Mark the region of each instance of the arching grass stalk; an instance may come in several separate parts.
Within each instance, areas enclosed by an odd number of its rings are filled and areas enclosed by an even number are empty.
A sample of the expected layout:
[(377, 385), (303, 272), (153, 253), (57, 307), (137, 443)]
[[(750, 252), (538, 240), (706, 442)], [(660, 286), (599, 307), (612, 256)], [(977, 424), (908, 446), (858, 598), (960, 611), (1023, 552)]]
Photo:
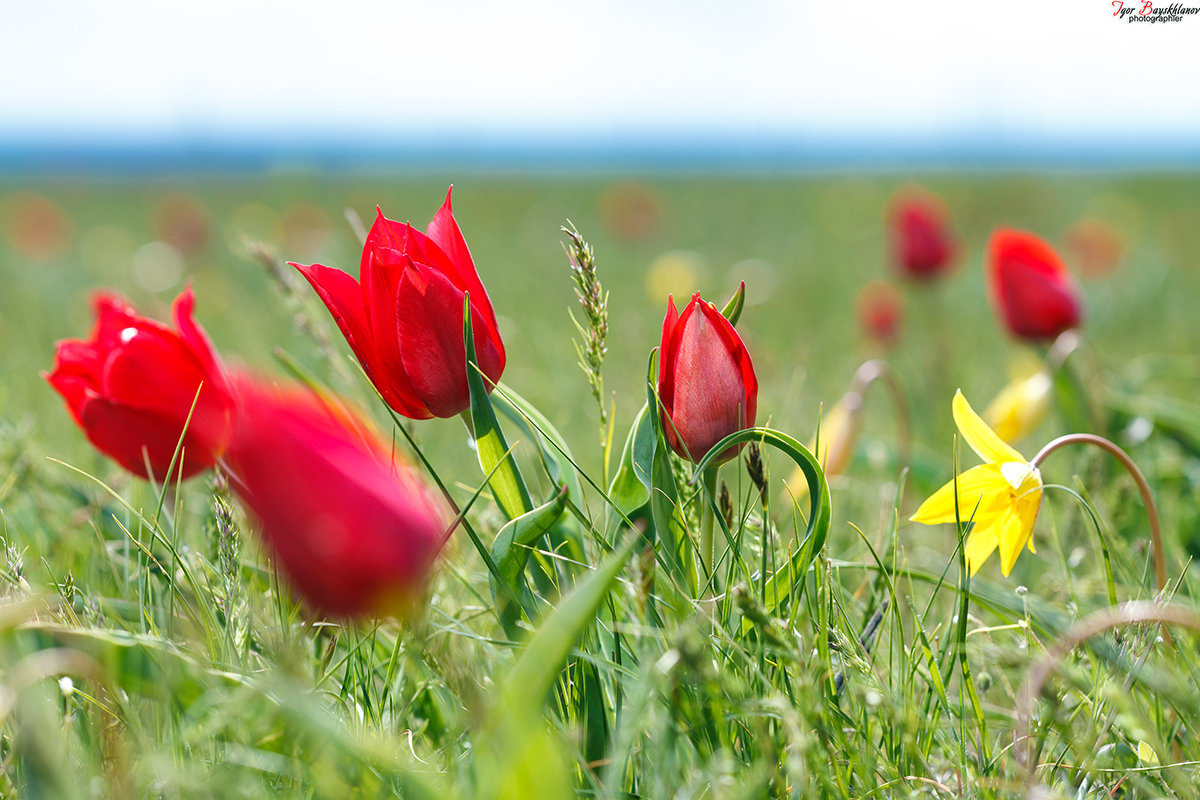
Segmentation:
[(1148, 622), (1158, 622), (1164, 626), (1177, 625), (1200, 632), (1200, 616), (1193, 611), (1173, 606), (1162, 606), (1148, 601), (1136, 601), (1102, 609), (1090, 615), (1065, 633), (1032, 668), (1024, 686), (1018, 696), (1016, 708), (1017, 717), (1014, 732), (1014, 749), (1019, 762), (1026, 767), (1025, 782), (1027, 799), (1039, 796), (1033, 785), (1036, 762), (1030, 731), (1033, 713), (1033, 704), (1042, 693), (1048, 679), (1065, 657), (1083, 642), (1115, 627)]
[(1167, 587), (1167, 576), (1160, 518), (1148, 482), (1136, 464), (1126, 452), (1110, 440), (1097, 435), (1084, 433), (1073, 433), (1056, 438), (1044, 446), (1031, 460), (1031, 464), (1035, 469), (1053, 452), (1066, 445), (1078, 443), (1095, 445), (1113, 455), (1129, 473), (1137, 485), (1143, 502), (1146, 508), (1152, 543), (1157, 587), (1160, 593)]

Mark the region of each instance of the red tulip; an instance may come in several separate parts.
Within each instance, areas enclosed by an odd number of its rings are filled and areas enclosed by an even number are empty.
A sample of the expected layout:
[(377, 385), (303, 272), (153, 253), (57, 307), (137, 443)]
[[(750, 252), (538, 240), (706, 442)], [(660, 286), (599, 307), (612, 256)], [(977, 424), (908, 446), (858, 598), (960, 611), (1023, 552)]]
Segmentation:
[(379, 214), (364, 245), (360, 271), (361, 283), (340, 270), (319, 265), (295, 264), (327, 306), (366, 373), (390, 407), (402, 415), (415, 419), (455, 416), (469, 407), (463, 327), (464, 293), (470, 293), (473, 328), (479, 367), (491, 383), (498, 381), (504, 369), (505, 355), (494, 312), (452, 211), (450, 193), (424, 234)]
[(898, 288), (892, 284), (882, 281), (873, 281), (864, 285), (858, 295), (856, 302), (857, 317), (861, 328), (866, 335), (886, 348), (891, 347), (899, 338), (904, 316), (904, 297)]
[(909, 191), (895, 197), (889, 215), (893, 262), (902, 275), (915, 280), (926, 281), (938, 279), (951, 268), (958, 251), (958, 244), (949, 223), (947, 211), (939, 199), (922, 191)]
[(989, 285), (993, 304), (1011, 333), (1016, 337), (1029, 340), (1050, 340), (1081, 323), (1081, 308), (1079, 290), (1054, 250), (1045, 240), (1026, 232), (1002, 228), (994, 231), (989, 244)]
[[(748, 351), (731, 324), (712, 303), (704, 302), (697, 292), (680, 315), (670, 296), (663, 328), (659, 361), (658, 390), (662, 405), (662, 423), (668, 443), (677, 454), (697, 462), (724, 436), (755, 425), (758, 383)], [(721, 452), (717, 463), (728, 460), (737, 454), (740, 446)]]
[(279, 393), (246, 381), (240, 388), (238, 430), (227, 456), (236, 492), (259, 524), (267, 546), (290, 583), (318, 612), (345, 618), (403, 611), (417, 596), (443, 542), (445, 523), (441, 510), (406, 466), (392, 463), (386, 446), (356, 420), (333, 411), (311, 395)]
[(189, 286), (178, 296), (173, 307), (175, 330), (140, 315), (117, 296), (101, 292), (93, 300), (97, 321), (90, 339), (58, 342), (54, 370), (44, 376), (65, 400), (67, 408), (94, 446), (137, 476), (165, 479), (178, 442), (183, 438), (182, 461), (177, 474), (184, 478), (214, 465), (230, 437), (232, 399), (225, 373), (206, 334), (192, 319), (194, 296)]

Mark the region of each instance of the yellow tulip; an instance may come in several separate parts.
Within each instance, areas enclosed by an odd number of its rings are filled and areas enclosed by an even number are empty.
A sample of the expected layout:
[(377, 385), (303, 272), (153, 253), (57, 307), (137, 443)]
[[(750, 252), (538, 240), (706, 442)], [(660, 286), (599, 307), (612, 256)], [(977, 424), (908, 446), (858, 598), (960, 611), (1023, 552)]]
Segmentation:
[(953, 400), (953, 417), (962, 437), (985, 463), (963, 472), (928, 498), (910, 519), (915, 522), (926, 524), (955, 523), (959, 518), (972, 524), (964, 547), (969, 573), (973, 575), (995, 550), (999, 549), (1002, 574), (1008, 575), (1025, 545), (1035, 552), (1031, 537), (1041, 500), (1043, 485), (1039, 470), (996, 434), (969, 405), (959, 390)]
[(1031, 374), (1012, 381), (1003, 388), (983, 412), (983, 418), (1001, 439), (1010, 443), (1018, 440), (1033, 431), (1047, 415), (1050, 409), (1053, 384), (1049, 372), (1044, 369), (1039, 369)]
[[(828, 478), (842, 474), (851, 462), (860, 425), (859, 419), (862, 406), (862, 395), (853, 391), (848, 393), (821, 418), (818, 435), (807, 443), (808, 449), (816, 455)], [(808, 493), (807, 477), (798, 466), (787, 480), (787, 488), (796, 501), (803, 499)]]

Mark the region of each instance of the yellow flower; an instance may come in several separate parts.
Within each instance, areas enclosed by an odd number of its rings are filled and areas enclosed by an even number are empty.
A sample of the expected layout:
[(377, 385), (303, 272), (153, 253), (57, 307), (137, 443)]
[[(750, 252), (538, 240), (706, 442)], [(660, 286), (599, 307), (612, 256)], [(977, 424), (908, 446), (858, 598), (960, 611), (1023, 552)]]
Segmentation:
[[(1023, 546), (1035, 552), (1031, 537), (1040, 504), (1043, 484), (1038, 470), (987, 426), (958, 390), (953, 401), (954, 420), (964, 440), (986, 463), (963, 472), (928, 498), (910, 519), (924, 524), (954, 523), (958, 517), (973, 524), (964, 544), (968, 571), (973, 575), (995, 550), (999, 547), (1002, 573), (1008, 576)], [(956, 517), (955, 496), (956, 483), (958, 495)]]
[(982, 417), (1005, 442), (1014, 442), (1031, 432), (1044, 420), (1050, 409), (1053, 384), (1050, 373), (1042, 367), (1027, 375), (1019, 377), (1008, 384), (1002, 389), (984, 411)]
[[(807, 448), (817, 456), (827, 476), (831, 477), (842, 474), (851, 462), (859, 429), (859, 418), (862, 406), (862, 395), (852, 391), (843, 396), (836, 405), (821, 417), (818, 435), (807, 443)], [(797, 503), (808, 494), (807, 478), (798, 466), (786, 482), (788, 490)]]

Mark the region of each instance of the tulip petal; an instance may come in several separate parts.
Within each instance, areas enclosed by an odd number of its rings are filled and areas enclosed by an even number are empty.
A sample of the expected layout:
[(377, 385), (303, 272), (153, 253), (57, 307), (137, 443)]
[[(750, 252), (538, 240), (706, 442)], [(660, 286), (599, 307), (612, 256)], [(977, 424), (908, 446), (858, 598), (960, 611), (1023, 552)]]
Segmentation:
[(664, 407), (669, 411), (672, 406), (674, 394), (674, 365), (677, 354), (677, 337), (679, 313), (673, 301), (673, 296), (669, 295), (667, 309), (663, 324), (660, 351), (658, 357), (658, 386), (660, 399)]
[(1000, 520), (993, 520), (986, 524), (976, 524), (967, 535), (964, 545), (966, 562), (969, 575), (974, 575), (996, 549), (999, 543), (997, 532)]
[(1007, 577), (1010, 573), (1021, 551), (1032, 535), (1032, 527), (1026, 527), (1021, 515), (1014, 509), (1010, 509), (997, 526), (1002, 574)]
[(173, 305), (173, 316), (177, 332), (183, 341), (200, 363), (204, 372), (212, 380), (223, 379), (222, 369), (216, 356), (216, 352), (208, 336), (196, 323), (193, 316), (195, 300), (193, 290), (189, 284), (176, 299)]
[(758, 381), (746, 346), (732, 325), (711, 302), (707, 303), (701, 301), (699, 307), (711, 325), (721, 338), (727, 351), (732, 357), (738, 368), (746, 401), (743, 418), (740, 424), (741, 428), (751, 427), (755, 424), (757, 408)]
[(958, 499), (957, 515), (955, 505), (955, 481), (948, 482), (927, 499), (910, 518), (911, 521), (929, 525), (957, 522), (960, 514), (963, 522), (973, 522), (977, 525), (986, 525), (1007, 502), (1012, 488), (996, 464), (984, 464), (970, 469), (957, 476)]
[(182, 409), (185, 414), (190, 409), (205, 378), (205, 373), (189, 349), (176, 337), (167, 337), (152, 329), (126, 328), (121, 347), (112, 351), (105, 362), (100, 376), (99, 393), (108, 400), (131, 408), (150, 409), (166, 412)]
[[(484, 317), (494, 324), (494, 314), (490, 301), (479, 277), (468, 247), (453, 214), (451, 202), (452, 186), (447, 192), (446, 199), (427, 228), (427, 236), (437, 251), (444, 254), (461, 280), (451, 280), (458, 286), (471, 294), (473, 306), (478, 305)], [(439, 265), (432, 259), (426, 262), (433, 266)], [(435, 258), (437, 253), (430, 253)]]
[[(190, 430), (185, 436), (179, 422), (150, 410), (136, 409), (115, 404), (103, 398), (92, 396), (82, 406), (79, 421), (89, 441), (99, 450), (113, 459), (130, 472), (142, 478), (154, 478), (159, 481), (167, 479), (167, 470), (182, 435), (184, 440), (182, 468), (170, 477), (186, 478), (212, 466), (216, 459), (214, 451)], [(148, 475), (147, 461), (156, 472), (153, 476)]]
[(955, 395), (952, 406), (954, 420), (958, 429), (969, 446), (986, 462), (992, 463), (1017, 462), (1026, 462), (1025, 458), (1017, 451), (1001, 439), (982, 419), (971, 407), (959, 389)]
[(345, 617), (392, 612), (395, 601), (416, 595), (441, 546), (444, 522), (437, 507), (403, 466), (388, 463), (380, 442), (362, 440), (362, 431), (350, 428), (309, 396), (280, 397), (267, 390), (243, 386), (238, 439), (230, 452), (230, 462), (239, 479), (234, 485), (262, 527), (263, 534), (291, 584), (320, 612)]
[[(411, 263), (399, 286), (397, 326), (400, 349), (405, 371), (421, 399), (434, 415), (440, 417), (454, 416), (469, 407), (470, 401), (466, 377), (466, 361), (462, 327), (464, 295), (444, 274)], [(478, 364), (486, 377), (494, 382), (503, 370), (503, 357), (493, 346), (491, 336), (476, 335)], [(472, 325), (481, 335), (487, 331), (487, 323), (472, 303)]]
[(676, 390), (670, 406), (670, 421), (675, 427), (682, 449), (691, 460), (698, 461), (722, 438), (745, 427), (748, 415), (747, 396), (742, 367), (719, 326), (704, 310), (707, 306), (697, 295), (681, 315), (676, 325), (677, 330), (671, 369)]
[(1041, 340), (1051, 339), (1068, 329), (1080, 325), (1082, 313), (1078, 289), (1055, 250), (1048, 242), (1028, 232), (1001, 228), (995, 231), (989, 243), (989, 287), (993, 304), (1001, 315), (1010, 332), (1017, 337)]
[[(319, 265), (304, 265), (288, 262), (305, 277), (327, 307), (372, 384), (376, 387), (387, 404), (399, 413), (412, 419), (425, 419), (431, 416), (428, 409), (416, 394), (401, 367), (398, 351), (393, 362), (386, 362), (381, 358), (366, 317), (360, 285), (348, 274), (340, 270)], [(387, 363), (395, 363), (395, 368), (389, 368)]]

